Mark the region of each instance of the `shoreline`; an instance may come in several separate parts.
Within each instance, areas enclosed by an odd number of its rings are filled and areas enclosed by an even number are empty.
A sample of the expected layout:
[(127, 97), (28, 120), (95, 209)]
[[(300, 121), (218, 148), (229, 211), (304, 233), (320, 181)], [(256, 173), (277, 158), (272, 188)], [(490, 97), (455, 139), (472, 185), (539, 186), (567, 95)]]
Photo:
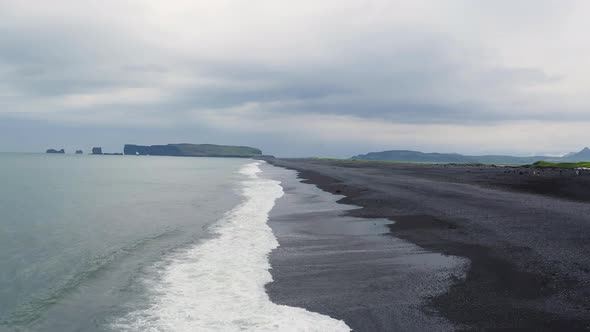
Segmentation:
[(269, 256), (273, 281), (266, 285), (267, 293), (274, 303), (301, 308), (344, 321), (354, 331), (453, 331), (457, 327), (439, 315), (425, 315), (423, 307), (429, 296), (443, 294), (456, 279), (464, 278), (466, 261), (456, 257), (446, 256), (424, 250), (404, 240), (390, 237), (388, 226), (391, 222), (385, 219), (369, 219), (346, 216), (346, 212), (360, 207), (336, 203), (342, 196), (330, 194), (311, 184), (302, 183), (296, 172), (279, 167), (269, 166), (263, 170), (267, 177), (280, 181), (286, 193), (276, 203), (269, 217), (269, 224), (280, 245)]
[[(392, 235), (434, 252), (468, 258), (471, 264), (465, 280), (457, 280), (446, 293), (432, 297), (427, 306), (455, 324), (470, 329), (519, 328), (543, 330), (586, 330), (590, 325), (590, 304), (588, 246), (581, 240), (572, 241), (590, 233), (586, 221), (590, 207), (582, 202), (590, 198), (571, 188), (556, 185), (570, 180), (544, 178), (531, 180), (524, 177), (511, 188), (506, 176), (517, 176), (496, 168), (488, 170), (481, 167), (459, 170), (441, 165), (400, 165), (350, 164), (334, 161), (270, 159), (269, 164), (297, 171), (305, 183), (313, 184), (327, 192), (343, 196), (338, 203), (360, 206), (362, 208), (345, 212), (345, 216), (364, 218), (385, 218), (396, 222), (389, 226)], [(548, 186), (555, 186), (557, 193), (532, 193), (536, 189)], [(556, 199), (555, 195), (570, 190), (569, 200)], [(556, 230), (563, 231), (563, 236), (552, 238)], [(562, 226), (553, 220), (565, 220)]]

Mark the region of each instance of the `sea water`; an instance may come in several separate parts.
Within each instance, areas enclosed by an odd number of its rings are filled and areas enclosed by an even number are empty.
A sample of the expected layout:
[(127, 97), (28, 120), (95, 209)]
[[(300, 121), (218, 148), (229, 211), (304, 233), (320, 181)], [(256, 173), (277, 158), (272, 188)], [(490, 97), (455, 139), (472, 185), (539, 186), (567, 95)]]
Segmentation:
[(134, 156), (101, 156), (14, 154), (0, 154), (0, 331), (332, 331), (349, 330), (343, 322), (299, 308), (277, 305), (271, 302), (263, 286), (272, 280), (267, 254), (279, 245), (267, 223), (268, 214), (283, 191), (279, 182), (259, 176), (261, 162), (247, 159)]

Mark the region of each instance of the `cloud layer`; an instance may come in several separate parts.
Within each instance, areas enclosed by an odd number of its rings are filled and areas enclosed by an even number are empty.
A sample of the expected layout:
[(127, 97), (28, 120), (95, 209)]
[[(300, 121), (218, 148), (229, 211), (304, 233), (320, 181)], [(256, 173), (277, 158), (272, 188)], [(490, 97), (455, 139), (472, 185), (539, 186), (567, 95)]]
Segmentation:
[[(26, 130), (43, 144), (62, 144), (69, 139), (86, 144), (165, 143), (159, 140), (252, 144), (278, 155), (327, 155), (346, 156), (375, 149), (406, 148), (477, 153), (504, 152), (529, 154), (567, 152), (589, 143), (590, 101), (590, 43), (585, 36), (590, 5), (584, 1), (498, 1), (482, 3), (465, 0), (439, 1), (247, 1), (220, 0), (214, 1), (55, 1), (44, 3), (28, 0), (0, 2), (0, 98), (0, 150), (41, 149), (39, 145), (17, 139), (15, 131)], [(85, 133), (118, 133), (101, 139)]]

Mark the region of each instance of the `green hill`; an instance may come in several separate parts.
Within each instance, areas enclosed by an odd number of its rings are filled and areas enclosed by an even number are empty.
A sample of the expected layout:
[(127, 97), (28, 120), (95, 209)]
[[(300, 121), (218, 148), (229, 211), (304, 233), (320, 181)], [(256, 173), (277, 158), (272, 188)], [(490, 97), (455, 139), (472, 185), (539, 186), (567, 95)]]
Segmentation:
[(540, 160), (549, 162), (562, 163), (570, 163), (590, 161), (590, 148), (586, 148), (576, 153), (571, 153), (563, 157), (545, 156), (535, 156), (525, 157), (502, 155), (485, 155), (477, 156), (463, 155), (455, 153), (425, 153), (417, 151), (405, 150), (393, 150), (363, 154), (352, 157), (353, 160), (372, 160), (387, 161), (410, 162), (439, 163), (475, 163), (488, 164), (511, 165), (519, 165), (532, 164)]
[(574, 162), (554, 163), (543, 161), (539, 161), (534, 163), (530, 166), (541, 168), (560, 168), (565, 169), (586, 168), (590, 168), (590, 162)]
[(540, 156), (526, 157), (519, 157), (503, 155), (493, 155), (471, 156), (454, 153), (425, 153), (417, 151), (403, 150), (389, 150), (391, 151), (373, 152), (366, 154), (352, 157), (353, 160), (375, 160), (388, 161), (411, 162), (438, 163), (459, 163), (502, 164), (507, 165), (530, 164), (539, 160), (551, 160), (556, 158)]

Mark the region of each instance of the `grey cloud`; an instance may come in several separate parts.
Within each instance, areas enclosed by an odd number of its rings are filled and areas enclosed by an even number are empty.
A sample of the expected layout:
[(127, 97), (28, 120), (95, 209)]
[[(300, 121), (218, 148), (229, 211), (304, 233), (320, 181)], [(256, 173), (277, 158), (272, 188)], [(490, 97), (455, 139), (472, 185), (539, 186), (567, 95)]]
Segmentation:
[[(18, 91), (23, 98), (34, 98), (106, 91), (110, 89), (144, 87), (162, 88), (162, 82), (171, 77), (180, 76), (190, 79), (210, 79), (221, 83), (187, 85), (171, 88), (170, 98), (156, 105), (144, 105), (146, 110), (159, 109), (179, 116), (188, 109), (226, 108), (252, 102), (262, 103), (283, 102), (284, 106), (276, 106), (272, 111), (289, 112), (341, 114), (384, 119), (409, 123), (447, 123), (509, 120), (525, 114), (501, 109), (495, 110), (486, 105), (486, 101), (498, 95), (516, 100), (520, 97), (510, 90), (512, 86), (533, 83), (545, 83), (551, 80), (540, 70), (532, 68), (492, 68), (482, 67), (469, 58), (454, 54), (456, 46), (443, 35), (416, 31), (388, 31), (373, 35), (358, 35), (336, 54), (333, 61), (290, 66), (280, 66), (244, 60), (223, 61), (204, 56), (198, 59), (176, 61), (174, 58), (143, 56), (148, 50), (126, 46), (120, 38), (109, 39), (100, 31), (93, 29), (71, 32), (71, 27), (62, 25), (44, 30), (2, 28), (2, 33), (11, 36), (0, 41), (0, 67), (11, 68), (1, 74), (2, 80)], [(398, 44), (397, 40), (421, 41)], [(119, 59), (114, 55), (125, 51), (125, 56)], [(116, 50), (111, 57), (106, 49)]]
[[(484, 68), (473, 74), (474, 78), (466, 78), (472, 68), (463, 68), (454, 62), (441, 62), (438, 49), (428, 53), (421, 49), (420, 56), (387, 59), (358, 58), (340, 65), (331, 65), (281, 69), (254, 63), (208, 63), (204, 61), (192, 66), (188, 65), (173, 67), (157, 64), (128, 64), (119, 72), (116, 67), (98, 68), (73, 65), (47, 69), (47, 65), (39, 64), (15, 66), (15, 70), (3, 74), (4, 81), (10, 81), (11, 86), (22, 93), (23, 98), (29, 98), (101, 91), (111, 89), (130, 87), (160, 87), (160, 81), (177, 74), (192, 78), (220, 80), (221, 83), (178, 87), (171, 91), (171, 97), (160, 104), (141, 106), (147, 109), (164, 109), (170, 114), (179, 114), (188, 109), (228, 108), (250, 102), (264, 103), (283, 102), (284, 106), (277, 106), (271, 111), (288, 112), (342, 114), (385, 119), (410, 123), (449, 123), (483, 121), (502, 121), (527, 116), (522, 113), (489, 108), (480, 98), (494, 98), (494, 94), (512, 93), (509, 88), (515, 85), (533, 83), (544, 83), (552, 81), (542, 71), (533, 69)], [(519, 96), (509, 96), (515, 99)]]

